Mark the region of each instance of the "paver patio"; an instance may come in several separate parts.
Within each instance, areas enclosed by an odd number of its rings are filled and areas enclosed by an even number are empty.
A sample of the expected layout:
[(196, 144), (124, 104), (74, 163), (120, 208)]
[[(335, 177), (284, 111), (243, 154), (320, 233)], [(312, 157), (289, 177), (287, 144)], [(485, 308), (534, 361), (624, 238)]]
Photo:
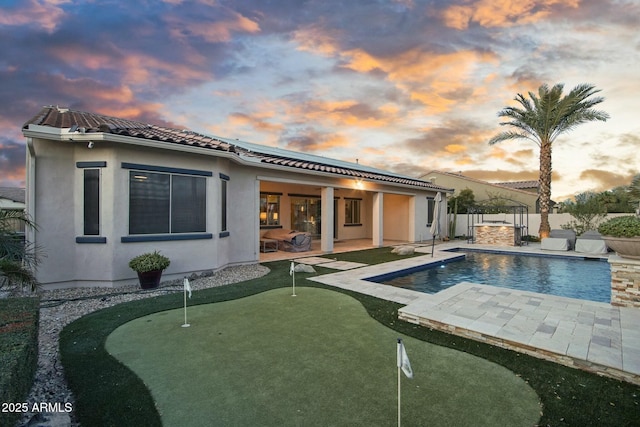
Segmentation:
[[(608, 304), (470, 283), (462, 283), (432, 295), (370, 282), (365, 279), (383, 274), (452, 258), (461, 254), (441, 251), (454, 247), (455, 242), (438, 246), (432, 258), (430, 247), (416, 248), (428, 255), (309, 278), (315, 281), (397, 302), (405, 305), (399, 312), (399, 319), (478, 340), (570, 366), (640, 384), (640, 331), (637, 327), (640, 322), (640, 310), (636, 308), (618, 307)], [(538, 246), (512, 248), (513, 252), (541, 253)], [(474, 249), (480, 249), (479, 245), (473, 245)]]

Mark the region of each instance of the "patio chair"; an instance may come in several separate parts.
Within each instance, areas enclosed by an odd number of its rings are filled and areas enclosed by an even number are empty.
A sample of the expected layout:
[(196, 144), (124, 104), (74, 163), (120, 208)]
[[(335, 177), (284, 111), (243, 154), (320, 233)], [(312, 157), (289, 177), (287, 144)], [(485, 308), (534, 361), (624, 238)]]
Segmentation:
[(590, 230), (577, 237), (575, 251), (580, 253), (601, 254), (605, 254), (609, 251), (599, 232), (595, 230)]
[(541, 249), (543, 250), (566, 251), (575, 249), (576, 237), (576, 233), (572, 230), (556, 229), (551, 231), (548, 238), (543, 238), (541, 242)]

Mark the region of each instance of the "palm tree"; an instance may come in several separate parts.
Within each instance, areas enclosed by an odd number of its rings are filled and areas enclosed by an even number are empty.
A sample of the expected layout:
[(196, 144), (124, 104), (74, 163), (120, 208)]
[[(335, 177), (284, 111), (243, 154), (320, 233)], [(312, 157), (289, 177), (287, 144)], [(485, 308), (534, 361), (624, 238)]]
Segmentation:
[(567, 95), (563, 96), (563, 84), (556, 84), (550, 90), (548, 85), (544, 84), (539, 87), (537, 95), (528, 91), (529, 99), (518, 93), (515, 99), (523, 108), (513, 107), (506, 107), (498, 113), (498, 117), (504, 117), (509, 120), (499, 125), (509, 126), (514, 129), (502, 132), (490, 139), (489, 144), (492, 145), (502, 141), (516, 139), (527, 139), (534, 142), (540, 147), (539, 162), (540, 173), (539, 178), (540, 187), (539, 194), (541, 221), (539, 232), (540, 238), (548, 237), (550, 230), (548, 218), (551, 198), (552, 156), (552, 145), (558, 136), (574, 129), (580, 124), (596, 120), (605, 121), (610, 117), (606, 112), (592, 109), (594, 106), (604, 101), (603, 97), (591, 97), (598, 92), (592, 84), (581, 84), (577, 86)]
[(15, 224), (21, 224), (35, 229), (36, 225), (24, 211), (10, 210), (0, 210), (0, 289), (5, 288), (12, 288), (16, 286), (21, 288), (28, 287), (33, 291), (37, 288), (38, 283), (35, 277), (34, 271), (41, 255), (39, 249), (30, 243), (25, 241), (23, 235), (15, 231)]

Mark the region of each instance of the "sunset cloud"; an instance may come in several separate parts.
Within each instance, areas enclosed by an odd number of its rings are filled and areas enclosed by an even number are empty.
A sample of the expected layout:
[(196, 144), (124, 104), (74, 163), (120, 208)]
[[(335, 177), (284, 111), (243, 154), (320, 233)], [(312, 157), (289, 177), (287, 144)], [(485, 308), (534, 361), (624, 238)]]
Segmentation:
[(582, 126), (558, 140), (553, 152), (553, 197), (628, 184), (631, 175), (640, 172), (640, 133), (636, 110), (640, 63), (635, 40), (640, 22), (640, 5), (634, 2), (567, 0), (398, 0), (379, 2), (325, 0), (313, 2), (268, 1), (165, 0), (158, 2), (72, 2), (68, 0), (26, 0), (5, 2), (0, 9), (0, 129), (0, 185), (24, 182), (24, 142), (20, 127), (44, 105), (58, 105), (233, 138), (353, 161), (415, 176), (432, 169), (461, 171), (489, 181), (538, 179), (538, 153), (536, 145), (513, 141), (491, 146), (486, 142), (502, 128), (496, 112), (511, 104), (516, 94), (537, 90), (540, 84), (565, 83), (565, 91), (580, 83), (594, 83), (606, 98), (601, 107), (611, 115), (610, 121)]
[(479, 0), (468, 4), (450, 6), (442, 11), (442, 17), (446, 25), (457, 30), (466, 30), (471, 24), (475, 23), (485, 27), (509, 27), (534, 23), (549, 17), (555, 11), (564, 8), (578, 8), (581, 0), (531, 0), (527, 1), (507, 0)]
[(51, 34), (58, 26), (66, 13), (60, 6), (71, 2), (71, 0), (27, 0), (25, 1), (19, 1), (8, 7), (3, 7), (0, 17), (0, 25), (17, 27), (24, 26), (31, 26), (42, 29)]

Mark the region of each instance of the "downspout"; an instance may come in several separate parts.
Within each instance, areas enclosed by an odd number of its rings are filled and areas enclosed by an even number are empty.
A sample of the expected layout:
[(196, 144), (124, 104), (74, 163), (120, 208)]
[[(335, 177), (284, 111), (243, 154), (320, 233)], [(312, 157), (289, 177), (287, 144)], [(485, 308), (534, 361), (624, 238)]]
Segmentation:
[[(35, 178), (36, 153), (32, 137), (28, 137), (27, 140), (26, 166), (25, 183), (25, 191), (26, 213), (31, 220), (32, 221), (37, 224), (36, 220), (35, 197), (36, 191), (35, 187), (36, 183)], [(35, 229), (27, 226), (26, 229), (26, 239), (35, 246), (36, 235), (35, 234)]]

